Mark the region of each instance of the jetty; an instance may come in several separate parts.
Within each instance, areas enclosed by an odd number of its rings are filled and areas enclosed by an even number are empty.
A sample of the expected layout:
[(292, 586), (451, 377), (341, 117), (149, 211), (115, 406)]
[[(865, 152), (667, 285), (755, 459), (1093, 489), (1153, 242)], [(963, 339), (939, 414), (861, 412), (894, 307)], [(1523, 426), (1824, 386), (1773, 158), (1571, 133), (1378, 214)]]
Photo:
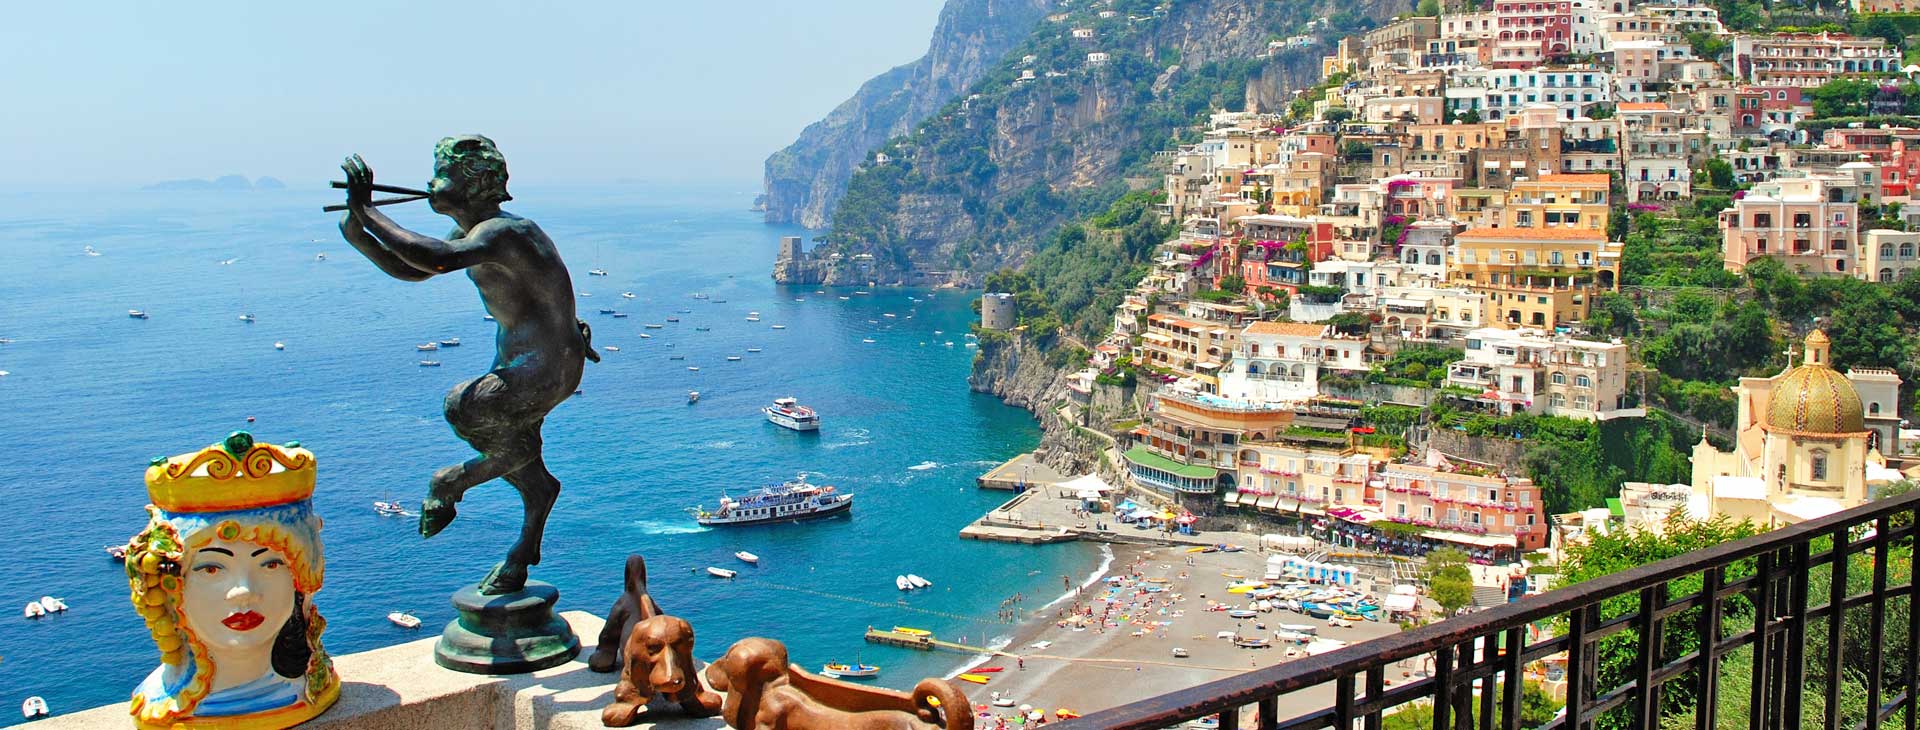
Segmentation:
[(984, 489), (997, 489), (1015, 491), (1029, 490), (1065, 482), (1070, 478), (1040, 462), (1036, 454), (1031, 452), (1020, 454), (996, 467), (977, 478), (977, 487)]
[(931, 651), (943, 644), (929, 635), (921, 635), (911, 634), (890, 630), (869, 628), (865, 634), (865, 642), (925, 651)]

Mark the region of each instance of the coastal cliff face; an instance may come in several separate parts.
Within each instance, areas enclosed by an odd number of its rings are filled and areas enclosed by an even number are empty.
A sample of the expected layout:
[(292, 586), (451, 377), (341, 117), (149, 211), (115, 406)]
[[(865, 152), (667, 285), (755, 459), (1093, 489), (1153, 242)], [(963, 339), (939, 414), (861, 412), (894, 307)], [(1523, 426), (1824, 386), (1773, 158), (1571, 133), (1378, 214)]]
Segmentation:
[(1120, 483), (1119, 463), (1101, 455), (1113, 444), (1098, 433), (1106, 418), (1137, 413), (1146, 391), (1095, 384), (1092, 399), (1096, 422), (1089, 428), (1073, 421), (1061, 409), (1069, 400), (1066, 378), (1068, 371), (1048, 363), (1045, 351), (1018, 337), (1003, 341), (982, 341), (967, 381), (972, 390), (997, 396), (1005, 403), (1029, 410), (1041, 426), (1044, 435), (1035, 450), (1042, 462), (1066, 474), (1096, 473), (1113, 483)]
[(833, 212), (831, 232), (815, 254), (825, 283), (896, 284), (968, 283), (998, 268), (1020, 265), (1042, 239), (1067, 220), (1103, 209), (1127, 189), (1124, 177), (1151, 173), (1152, 154), (1175, 145), (1174, 134), (1211, 110), (1282, 109), (1295, 90), (1319, 81), (1319, 57), (1331, 50), (1324, 42), (1272, 53), (1270, 40), (1306, 33), (1307, 23), (1333, 13), (1352, 12), (1377, 22), (1407, 8), (1406, 0), (1301, 0), (1194, 0), (1141, 6), (1149, 15), (1110, 10), (1107, 4), (1076, 5), (1046, 17), (961, 99), (864, 159)]
[(1038, 21), (1049, 12), (1054, 0), (949, 0), (943, 9), (926, 56), (872, 78), (824, 118), (805, 128), (793, 144), (771, 155), (765, 165), (765, 190), (762, 202), (769, 223), (794, 223), (811, 228), (824, 228), (856, 165), (886, 140), (903, 135), (966, 90), (999, 62), (1008, 49), (1026, 39)]

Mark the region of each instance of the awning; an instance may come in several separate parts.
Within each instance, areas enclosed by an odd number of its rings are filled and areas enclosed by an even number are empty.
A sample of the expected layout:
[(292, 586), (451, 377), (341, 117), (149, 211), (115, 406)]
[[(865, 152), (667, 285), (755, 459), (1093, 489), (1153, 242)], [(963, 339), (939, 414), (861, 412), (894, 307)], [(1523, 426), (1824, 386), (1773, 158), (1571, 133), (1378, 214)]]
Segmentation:
[(1284, 512), (1296, 512), (1316, 516), (1326, 516), (1327, 512), (1318, 507), (1290, 499), (1285, 499), (1275, 507)]
[(1082, 492), (1091, 491), (1097, 493), (1111, 492), (1115, 488), (1096, 475), (1090, 473), (1059, 484), (1058, 486), (1063, 492), (1078, 494)]
[(1417, 604), (1416, 596), (1396, 593), (1385, 596), (1382, 603), (1383, 607), (1390, 612), (1410, 612), (1414, 610)]
[(1256, 503), (1256, 508), (1261, 509), (1273, 509), (1277, 504), (1279, 498), (1276, 496), (1265, 496), (1258, 499)]
[(1143, 446), (1136, 446), (1123, 453), (1124, 458), (1134, 464), (1172, 474), (1179, 477), (1197, 479), (1211, 479), (1217, 477), (1218, 471), (1208, 467), (1182, 464), (1166, 457), (1150, 452)]
[(1227, 505), (1236, 505), (1240, 503), (1240, 493), (1236, 491), (1226, 493), (1223, 498), (1223, 503)]
[(1423, 532), (1421, 536), (1426, 538), (1448, 542), (1485, 547), (1503, 547), (1512, 548), (1516, 546), (1515, 538), (1508, 536), (1480, 535), (1449, 530), (1429, 528)]

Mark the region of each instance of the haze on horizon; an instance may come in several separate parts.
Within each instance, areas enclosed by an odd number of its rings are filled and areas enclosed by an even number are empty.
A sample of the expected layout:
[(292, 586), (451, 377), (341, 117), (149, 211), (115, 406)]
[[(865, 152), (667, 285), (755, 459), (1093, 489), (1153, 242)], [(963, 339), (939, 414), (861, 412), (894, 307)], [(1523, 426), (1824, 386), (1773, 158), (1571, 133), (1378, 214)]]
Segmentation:
[(100, 186), (135, 187), (164, 179), (274, 176), (296, 187), (320, 184), (349, 152), (365, 155), (381, 182), (424, 183), (434, 141), (447, 134), (482, 132), (500, 143), (516, 183), (557, 184), (642, 180), (758, 184), (764, 159), (851, 94), (866, 78), (924, 55), (942, 0), (817, 0), (801, 3), (689, 3), (586, 1), (540, 7), (490, 0), (378, 4), (359, 0), (321, 5), (225, 1), (104, 6), (33, 2), (14, 7), (0, 34), (0, 64), (11, 70), (0, 84), (0, 187), (23, 190)]

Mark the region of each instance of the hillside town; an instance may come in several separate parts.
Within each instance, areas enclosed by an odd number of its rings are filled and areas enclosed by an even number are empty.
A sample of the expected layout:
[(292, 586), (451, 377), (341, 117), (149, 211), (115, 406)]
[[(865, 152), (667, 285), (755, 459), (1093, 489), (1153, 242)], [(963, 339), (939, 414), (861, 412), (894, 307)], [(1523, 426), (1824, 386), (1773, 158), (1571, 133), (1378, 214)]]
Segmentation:
[[(1850, 279), (1890, 285), (1920, 266), (1920, 206), (1907, 206), (1920, 165), (1920, 130), (1874, 119), (1904, 112), (1916, 67), (1889, 40), (1832, 30), (1737, 32), (1724, 27), (1715, 6), (1690, 0), (1496, 1), (1476, 7), (1457, 1), (1324, 45), (1323, 83), (1301, 92), (1286, 110), (1214, 113), (1196, 141), (1157, 154), (1165, 178), (1145, 187), (1160, 221), (1176, 232), (1112, 313), (1111, 334), (1081, 351), (1086, 366), (1068, 379), (1070, 421), (1111, 434), (1110, 472), (1187, 523), (1294, 529), (1341, 548), (1413, 557), (1446, 546), (1488, 566), (1550, 565), (1564, 545), (1625, 526), (1658, 532), (1672, 515), (1752, 521), (1763, 528), (1795, 524), (1862, 505), (1920, 468), (1901, 414), (1904, 381), (1891, 362), (1838, 361), (1820, 317), (1761, 317), (1763, 352), (1728, 376), (1685, 379), (1716, 406), (1693, 408), (1672, 394), (1680, 368), (1647, 363), (1651, 326), (1689, 327), (1655, 315), (1699, 298), (1708, 312), (1752, 303), (1745, 278)], [(1575, 494), (1557, 480), (1535, 483), (1537, 436), (1561, 428), (1576, 442), (1652, 430), (1671, 456), (1658, 473), (1615, 472), (1603, 486)], [(1635, 240), (1671, 241), (1690, 231), (1701, 255), (1653, 264), (1716, 283), (1688, 287), (1651, 274)], [(1026, 330), (1013, 293), (988, 293), (981, 330)], [(1274, 40), (1275, 53), (1314, 43)]]

